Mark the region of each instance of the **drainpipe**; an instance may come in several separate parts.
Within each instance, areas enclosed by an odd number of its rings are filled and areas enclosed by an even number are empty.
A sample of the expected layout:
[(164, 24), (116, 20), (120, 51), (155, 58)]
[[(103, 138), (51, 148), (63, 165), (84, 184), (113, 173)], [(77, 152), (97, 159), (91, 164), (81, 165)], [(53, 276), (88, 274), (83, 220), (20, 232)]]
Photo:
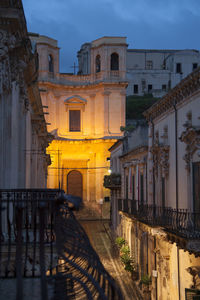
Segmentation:
[[(153, 206), (155, 206), (155, 180), (154, 167), (153, 169), (153, 197)], [(157, 281), (157, 277), (153, 277), (155, 278), (155, 300), (159, 299), (158, 298), (158, 294)], [(152, 125), (152, 147), (154, 144), (154, 124), (152, 120), (152, 118), (150, 121)], [(154, 255), (154, 270), (157, 270), (157, 255), (155, 250)], [(156, 237), (154, 237), (154, 249), (156, 249)], [(153, 158), (153, 163), (154, 161), (154, 156)]]
[[(156, 282), (155, 283), (155, 299), (157, 300), (158, 298), (158, 294), (157, 281), (157, 277), (154, 277)], [(155, 250), (154, 259), (154, 269), (157, 270), (157, 255)], [(154, 235), (154, 249), (156, 249), (156, 238)]]
[[(176, 105), (176, 101), (175, 99), (173, 107), (174, 105), (175, 121), (175, 166), (176, 184), (176, 209), (178, 212), (179, 206), (179, 199), (178, 182), (178, 129), (177, 110)], [(179, 249), (177, 246), (177, 260), (178, 278), (178, 290), (179, 300), (181, 300), (180, 287), (180, 260), (179, 253)]]

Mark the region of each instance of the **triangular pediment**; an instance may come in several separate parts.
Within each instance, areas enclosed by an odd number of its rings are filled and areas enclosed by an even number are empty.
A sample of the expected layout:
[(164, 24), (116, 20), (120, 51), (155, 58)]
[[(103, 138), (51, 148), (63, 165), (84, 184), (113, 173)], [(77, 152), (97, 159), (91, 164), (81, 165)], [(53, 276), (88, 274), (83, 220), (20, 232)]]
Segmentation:
[(68, 98), (63, 102), (66, 104), (86, 104), (87, 102), (87, 100), (78, 95), (74, 95)]

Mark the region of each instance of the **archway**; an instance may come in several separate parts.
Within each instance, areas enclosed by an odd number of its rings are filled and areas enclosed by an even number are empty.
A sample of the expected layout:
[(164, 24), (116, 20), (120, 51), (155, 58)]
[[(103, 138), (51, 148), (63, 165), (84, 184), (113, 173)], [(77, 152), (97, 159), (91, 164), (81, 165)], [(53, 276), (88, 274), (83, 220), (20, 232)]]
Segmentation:
[(118, 71), (119, 69), (119, 55), (116, 53), (112, 53), (111, 56), (111, 71), (114, 70), (114, 71)]
[(96, 58), (96, 73), (100, 72), (101, 70), (101, 60), (100, 55), (97, 55)]
[(79, 171), (73, 170), (69, 172), (67, 176), (67, 194), (70, 194), (74, 196), (78, 196), (82, 198), (83, 186), (82, 179), (82, 175)]
[(52, 55), (50, 55), (52, 54), (48, 55), (48, 60), (49, 68), (49, 72), (53, 73), (54, 71), (54, 64)]

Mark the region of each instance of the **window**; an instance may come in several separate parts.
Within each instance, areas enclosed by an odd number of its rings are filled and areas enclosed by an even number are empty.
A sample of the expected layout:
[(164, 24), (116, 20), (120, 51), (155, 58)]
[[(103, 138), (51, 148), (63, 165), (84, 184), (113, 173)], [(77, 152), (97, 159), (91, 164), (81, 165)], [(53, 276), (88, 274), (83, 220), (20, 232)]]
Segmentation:
[(128, 199), (128, 177), (126, 174), (125, 181), (125, 198)]
[(153, 61), (149, 60), (147, 60), (146, 63), (146, 69), (153, 69)]
[(49, 68), (49, 72), (53, 73), (54, 71), (53, 59), (52, 55), (48, 55), (48, 60)]
[(134, 86), (134, 94), (138, 94), (138, 85), (136, 83)]
[(181, 63), (177, 63), (176, 66), (176, 73), (182, 73), (182, 70)]
[(119, 57), (117, 53), (112, 53), (111, 56), (111, 70), (119, 70)]
[(162, 182), (161, 180), (162, 184), (162, 208), (165, 208), (165, 179), (166, 178), (162, 177)]
[(162, 90), (165, 91), (166, 91), (167, 87), (166, 84), (163, 84), (162, 86)]
[(153, 87), (150, 83), (148, 86), (148, 92), (152, 92)]
[(133, 174), (132, 179), (132, 200), (135, 200), (135, 177)]
[(101, 60), (100, 55), (97, 55), (96, 58), (96, 73), (100, 72), (101, 70)]
[(200, 162), (195, 162), (197, 163), (193, 163), (193, 195), (194, 207), (194, 211), (200, 211), (200, 183), (199, 185), (200, 181)]
[(69, 131), (76, 132), (80, 131), (80, 110), (69, 110)]
[(198, 64), (197, 63), (193, 63), (193, 72), (196, 68), (197, 70)]
[(144, 80), (141, 81), (142, 87), (142, 91), (144, 92), (146, 88), (146, 81)]
[(143, 174), (141, 174), (140, 177), (140, 203), (143, 204), (144, 204), (144, 185)]

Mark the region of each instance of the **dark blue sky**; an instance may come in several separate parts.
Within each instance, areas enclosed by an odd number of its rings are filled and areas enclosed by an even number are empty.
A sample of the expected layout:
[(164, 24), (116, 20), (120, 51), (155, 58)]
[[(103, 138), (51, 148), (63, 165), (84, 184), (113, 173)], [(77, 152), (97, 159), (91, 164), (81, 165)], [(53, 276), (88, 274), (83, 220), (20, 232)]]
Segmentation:
[(77, 64), (76, 54), (82, 44), (93, 40), (102, 36), (126, 36), (130, 48), (163, 49), (200, 49), (200, 0), (35, 0), (23, 0), (25, 14), (29, 31), (34, 32), (51, 37), (58, 40), (58, 44), (61, 49), (61, 63), (60, 68), (62, 72), (73, 72), (71, 67), (75, 61)]

